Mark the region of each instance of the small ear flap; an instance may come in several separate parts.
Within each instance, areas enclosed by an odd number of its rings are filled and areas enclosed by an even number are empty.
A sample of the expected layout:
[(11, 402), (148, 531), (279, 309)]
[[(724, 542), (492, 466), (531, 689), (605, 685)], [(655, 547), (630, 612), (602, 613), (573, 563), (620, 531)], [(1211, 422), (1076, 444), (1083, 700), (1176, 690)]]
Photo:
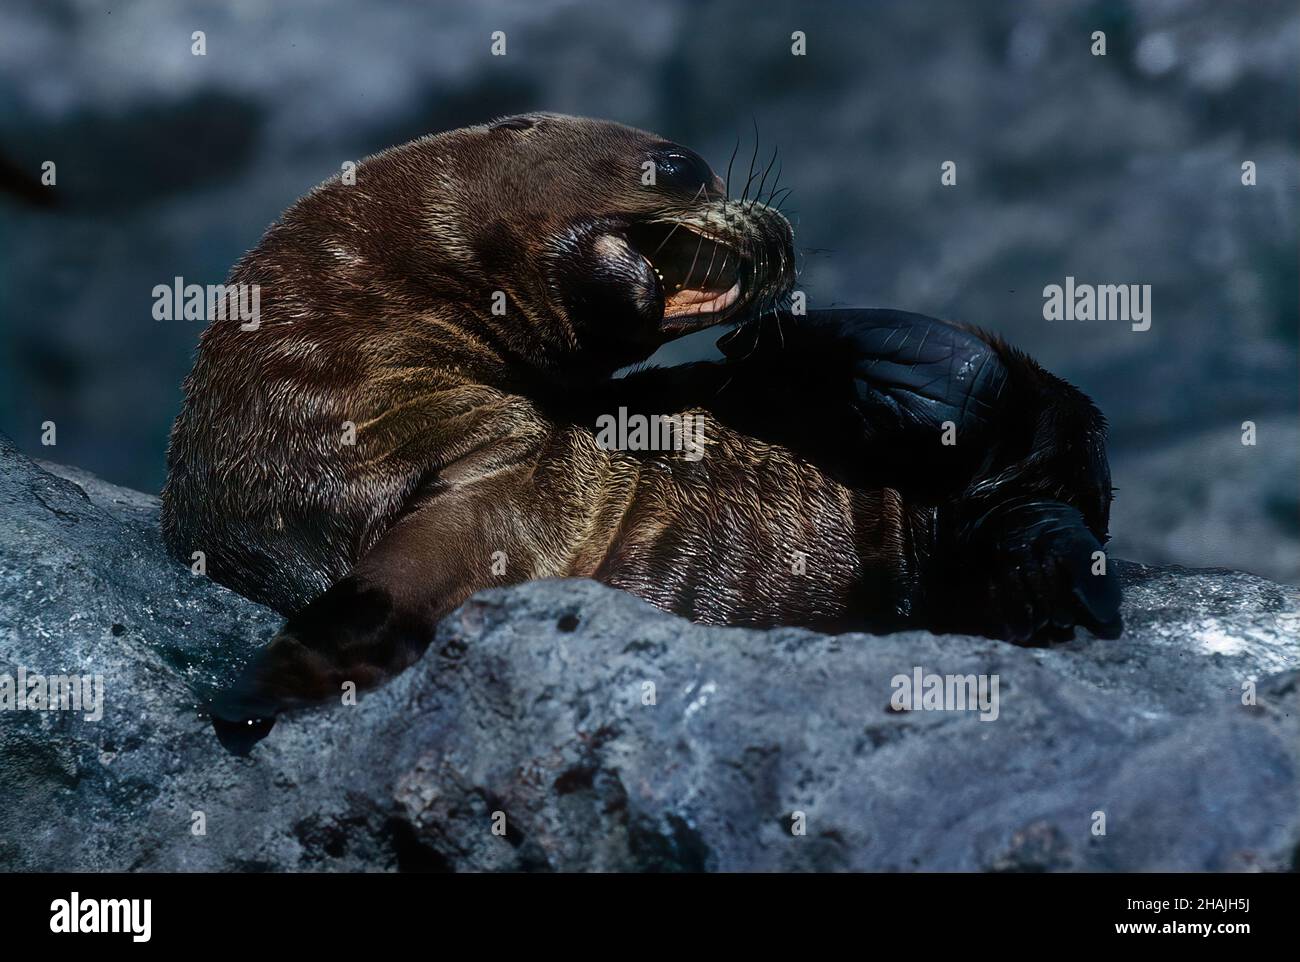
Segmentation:
[(488, 129), (492, 131), (499, 130), (526, 130), (532, 128), (536, 123), (535, 119), (525, 116), (515, 116), (501, 119), (494, 122), (489, 125)]
[(658, 344), (658, 330), (664, 309), (662, 288), (649, 262), (632, 247), (619, 226), (601, 219), (589, 219), (570, 225), (549, 253), (549, 281), (583, 342), (603, 352), (630, 356), (628, 363), (648, 355)]

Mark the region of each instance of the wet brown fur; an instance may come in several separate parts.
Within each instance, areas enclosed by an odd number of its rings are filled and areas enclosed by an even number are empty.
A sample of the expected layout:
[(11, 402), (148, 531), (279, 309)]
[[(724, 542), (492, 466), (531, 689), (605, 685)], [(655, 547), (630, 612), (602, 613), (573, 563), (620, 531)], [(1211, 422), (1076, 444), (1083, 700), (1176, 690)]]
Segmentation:
[[(308, 700), (336, 692), (340, 679), (374, 680), (412, 661), (421, 646), (373, 640), (401, 629), (419, 635), (477, 589), (536, 578), (591, 576), (702, 622), (835, 627), (849, 618), (885, 626), (910, 615), (930, 540), (936, 507), (885, 485), (850, 487), (799, 452), (705, 416), (706, 455), (694, 462), (677, 452), (639, 454), (601, 449), (593, 423), (556, 418), (553, 399), (648, 355), (668, 334), (642, 320), (663, 306), (634, 304), (625, 316), (583, 311), (566, 274), (585, 225), (605, 217), (722, 219), (739, 236), (754, 235), (767, 295), (790, 287), (788, 224), (764, 206), (728, 207), (716, 178), (695, 198), (643, 187), (640, 164), (663, 138), (616, 124), (540, 114), (523, 124), (476, 127), (439, 134), (369, 157), (358, 166), (355, 186), (328, 181), (297, 202), (238, 265), (227, 282), (261, 285), (261, 327), (241, 331), (239, 319), (215, 320), (205, 329), (171, 440), (162, 527), (173, 554), (186, 561), (203, 551), (210, 577), (296, 618), (273, 646), (282, 699)], [(305, 635), (337, 633), (334, 617), (360, 621), (326, 644)], [(504, 317), (491, 313), (494, 290), (508, 298)], [(791, 570), (795, 552), (806, 553), (807, 576)], [(342, 444), (346, 423), (355, 424), (356, 445)], [(494, 552), (505, 552), (505, 574), (494, 573)], [(311, 605), (332, 587), (341, 601)]]
[[(625, 356), (582, 357), (579, 324), (554, 302), (545, 271), (549, 238), (563, 235), (572, 217), (666, 209), (664, 199), (641, 187), (639, 162), (657, 137), (614, 124), (546, 116), (526, 131), (469, 128), (420, 140), (361, 162), (355, 187), (329, 181), (299, 201), (235, 269), (227, 284), (259, 284), (262, 312), (259, 330), (241, 330), (238, 319), (216, 320), (205, 330), (171, 442), (163, 521), (168, 544), (185, 561), (202, 550), (211, 577), (290, 614), (353, 570), (403, 518), (402, 543), (419, 542), (419, 566), (384, 582), (412, 582), (441, 611), (486, 585), (552, 576), (596, 576), (707, 621), (810, 621), (845, 606), (864, 565), (896, 566), (904, 538), (896, 496), (848, 491), (787, 451), (710, 425), (708, 455), (693, 464), (674, 452), (651, 459), (599, 448), (593, 425), (559, 425), (547, 419), (529, 396), (534, 371), (572, 378), (596, 376), (651, 352), (655, 335), (625, 330)], [(789, 558), (793, 550), (810, 550), (820, 586), (791, 586)], [(505, 290), (509, 306), (504, 318), (490, 313), (494, 290)], [(492, 552), (506, 551), (507, 575), (491, 574)], [(346, 421), (356, 425), (356, 446), (342, 444)]]

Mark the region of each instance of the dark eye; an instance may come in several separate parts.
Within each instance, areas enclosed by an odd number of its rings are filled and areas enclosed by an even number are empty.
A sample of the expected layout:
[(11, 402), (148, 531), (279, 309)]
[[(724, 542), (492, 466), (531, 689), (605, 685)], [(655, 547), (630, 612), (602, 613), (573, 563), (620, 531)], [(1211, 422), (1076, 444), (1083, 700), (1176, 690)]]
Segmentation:
[(713, 170), (700, 156), (685, 148), (673, 147), (656, 153), (654, 158), (656, 169), (656, 186), (693, 194), (700, 190), (702, 186), (706, 190), (712, 186), (714, 178)]
[(517, 116), (496, 121), (489, 126), (489, 130), (499, 130), (503, 129), (514, 130), (525, 130), (529, 129), (535, 125), (535, 120), (531, 118), (522, 116)]

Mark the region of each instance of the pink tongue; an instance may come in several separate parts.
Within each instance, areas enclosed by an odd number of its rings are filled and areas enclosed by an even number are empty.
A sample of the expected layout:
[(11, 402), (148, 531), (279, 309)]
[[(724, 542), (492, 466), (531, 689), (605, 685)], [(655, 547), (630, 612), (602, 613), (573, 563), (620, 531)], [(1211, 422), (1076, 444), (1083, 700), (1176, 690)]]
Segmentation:
[(683, 289), (672, 294), (667, 300), (669, 304), (686, 306), (706, 302), (714, 299), (719, 296), (719, 292), (711, 292), (695, 289)]
[(738, 282), (728, 290), (720, 293), (712, 293), (695, 289), (687, 289), (675, 293), (665, 301), (665, 317), (682, 316), (720, 311), (732, 305), (738, 299), (740, 291)]

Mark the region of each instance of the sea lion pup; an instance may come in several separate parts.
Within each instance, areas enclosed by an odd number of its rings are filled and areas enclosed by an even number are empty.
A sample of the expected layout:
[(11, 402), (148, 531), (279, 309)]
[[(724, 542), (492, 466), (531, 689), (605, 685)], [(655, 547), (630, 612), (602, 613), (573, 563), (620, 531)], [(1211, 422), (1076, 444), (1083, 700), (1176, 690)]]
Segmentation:
[[(929, 318), (892, 311), (817, 312), (795, 318), (779, 307), (794, 282), (791, 230), (753, 174), (738, 200), (698, 155), (659, 136), (616, 124), (540, 113), (428, 137), (361, 161), (354, 185), (331, 180), (296, 202), (234, 270), (228, 284), (259, 285), (261, 317), (214, 319), (204, 332), (169, 447), (162, 525), (171, 552), (187, 562), (203, 551), (209, 576), (290, 616), (281, 633), (211, 705), (218, 730), (337, 694), (346, 681), (365, 688), (411, 664), (427, 645), (440, 618), (482, 587), (553, 576), (591, 576), (702, 622), (884, 630), (911, 625), (1038, 641), (1083, 625), (1104, 636), (1119, 633), (1118, 588), (1100, 560), (1111, 500), (1101, 417), (1086, 397), (990, 336)], [(638, 414), (702, 416), (703, 457), (680, 450), (609, 450), (598, 441), (597, 417)], [(610, 377), (677, 335), (730, 320), (741, 325), (724, 343), (728, 360)]]

